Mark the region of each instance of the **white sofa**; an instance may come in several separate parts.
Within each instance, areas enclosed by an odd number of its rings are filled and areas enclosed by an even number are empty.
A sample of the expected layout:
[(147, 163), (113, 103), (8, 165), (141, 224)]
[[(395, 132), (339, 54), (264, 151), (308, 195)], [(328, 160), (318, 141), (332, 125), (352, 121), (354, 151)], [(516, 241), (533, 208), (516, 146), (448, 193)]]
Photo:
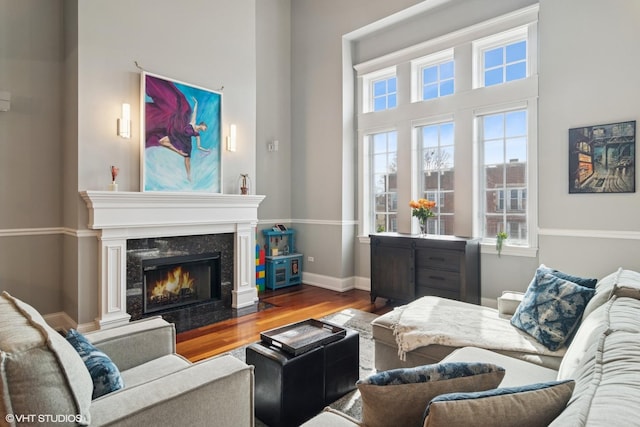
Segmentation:
[(125, 387), (92, 400), (94, 383), (85, 364), (76, 350), (61, 334), (52, 329), (35, 309), (5, 292), (0, 297), (0, 426), (33, 425), (149, 426), (170, 425), (210, 425), (236, 427), (254, 425), (254, 368), (229, 355), (212, 358), (194, 364), (175, 353), (175, 330), (173, 325), (158, 317), (132, 322), (124, 326), (85, 334), (86, 338), (113, 361), (119, 370)]
[[(444, 361), (494, 363), (505, 368), (506, 374), (499, 387), (518, 386), (555, 380), (575, 379), (575, 388), (564, 411), (552, 422), (550, 426), (640, 426), (638, 407), (640, 400), (640, 273), (620, 269), (597, 282), (595, 295), (586, 306), (580, 325), (567, 348), (560, 351), (563, 355), (556, 360), (521, 354), (503, 354), (490, 350), (474, 347), (451, 349), (440, 346), (433, 351), (422, 349), (417, 356), (407, 360), (422, 364), (425, 353), (430, 361), (444, 353)], [(335, 411), (326, 411), (308, 422), (305, 427), (358, 425), (357, 421)], [(379, 330), (375, 346), (384, 345), (385, 366), (392, 365), (387, 336)], [(376, 327), (380, 328), (386, 321), (383, 316), (374, 321), (374, 339)], [(488, 419), (484, 421), (479, 413), (476, 425), (492, 425)], [(407, 366), (407, 363), (399, 360), (396, 352), (397, 366)]]

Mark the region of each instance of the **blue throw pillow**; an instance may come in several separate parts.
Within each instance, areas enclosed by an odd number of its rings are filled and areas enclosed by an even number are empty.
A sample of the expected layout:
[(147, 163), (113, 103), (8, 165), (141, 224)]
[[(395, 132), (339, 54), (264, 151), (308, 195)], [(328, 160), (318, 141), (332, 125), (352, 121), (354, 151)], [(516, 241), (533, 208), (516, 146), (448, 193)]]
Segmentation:
[(566, 273), (547, 267), (543, 264), (541, 264), (538, 269), (538, 270), (550, 273), (557, 277), (577, 284), (589, 288), (594, 289), (599, 279), (591, 278), (584, 278)]
[(539, 268), (536, 273), (525, 294), (522, 301), (511, 319), (511, 324), (529, 334), (546, 347), (553, 351), (557, 350), (564, 345), (574, 332), (580, 321), (586, 305), (595, 293), (594, 289), (588, 288), (557, 276), (549, 272), (544, 268)]
[(66, 339), (75, 349), (80, 355), (88, 370), (93, 381), (93, 389), (92, 400), (101, 396), (120, 389), (124, 387), (123, 381), (118, 368), (106, 354), (98, 349), (84, 336), (76, 330), (72, 329), (67, 333)]
[(477, 362), (445, 362), (443, 363), (426, 365), (409, 368), (400, 368), (376, 373), (358, 381), (357, 384), (368, 384), (382, 386), (408, 384), (448, 380), (461, 377), (468, 377), (483, 374), (494, 374), (500, 381), (504, 375), (504, 368), (498, 366), (493, 364)]

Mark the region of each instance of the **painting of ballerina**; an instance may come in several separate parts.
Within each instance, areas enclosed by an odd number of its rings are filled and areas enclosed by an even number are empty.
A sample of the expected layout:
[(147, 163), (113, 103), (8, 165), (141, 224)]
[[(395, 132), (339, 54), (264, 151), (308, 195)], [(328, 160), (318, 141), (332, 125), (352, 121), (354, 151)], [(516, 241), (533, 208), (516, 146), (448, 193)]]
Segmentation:
[(221, 192), (221, 125), (222, 93), (194, 86), (149, 73), (143, 71), (141, 88), (143, 103), (143, 144), (141, 157), (142, 185), (143, 191)]

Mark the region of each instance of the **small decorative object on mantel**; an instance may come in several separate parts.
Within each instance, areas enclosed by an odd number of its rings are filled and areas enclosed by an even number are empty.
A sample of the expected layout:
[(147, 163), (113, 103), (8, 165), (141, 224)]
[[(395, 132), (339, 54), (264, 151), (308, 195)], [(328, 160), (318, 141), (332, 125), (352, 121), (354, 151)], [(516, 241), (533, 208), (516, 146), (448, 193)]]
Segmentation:
[(118, 185), (116, 182), (116, 178), (119, 172), (119, 168), (115, 166), (111, 165), (111, 173), (112, 181), (110, 185), (109, 186), (109, 190), (112, 191), (118, 191)]
[(507, 233), (503, 231), (497, 233), (496, 240), (496, 248), (499, 257), (501, 256), (501, 252), (503, 245), (503, 243), (508, 237)]
[(409, 204), (412, 209), (412, 216), (417, 217), (419, 221), (421, 235), (424, 236), (427, 234), (427, 222), (428, 218), (435, 216), (434, 212), (431, 210), (436, 206), (436, 202), (422, 198), (415, 201), (411, 200)]
[(240, 185), (240, 191), (242, 195), (246, 195), (250, 194), (251, 181), (249, 177), (248, 173), (246, 173), (240, 175), (240, 181), (239, 179)]

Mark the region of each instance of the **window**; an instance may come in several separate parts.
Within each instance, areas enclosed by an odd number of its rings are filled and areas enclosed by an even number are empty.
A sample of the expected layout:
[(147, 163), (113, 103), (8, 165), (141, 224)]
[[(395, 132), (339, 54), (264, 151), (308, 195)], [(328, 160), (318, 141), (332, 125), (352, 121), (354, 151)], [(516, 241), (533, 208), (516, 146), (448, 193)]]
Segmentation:
[(476, 67), (479, 75), (476, 76), (476, 83), (475, 87), (486, 87), (503, 84), (512, 81), (524, 79), (527, 77), (528, 61), (527, 42), (528, 32), (526, 27), (521, 27), (480, 40), (474, 43)]
[(359, 235), (364, 243), (370, 233), (388, 231), (405, 233), (418, 232), (416, 219), (412, 218), (409, 203), (411, 199), (424, 198), (436, 201), (435, 216), (427, 221), (428, 234), (476, 236), (483, 239), (482, 252), (495, 252), (495, 241), (498, 231), (506, 231), (509, 237), (506, 242), (509, 256), (535, 256), (537, 237), (537, 115), (538, 89), (537, 64), (538, 4), (506, 15), (424, 41), (354, 65), (358, 78), (357, 115), (359, 183), (358, 188)]
[(373, 107), (373, 111), (380, 111), (388, 109), (395, 108), (397, 104), (396, 76), (372, 82), (372, 90), (373, 98), (372, 103)]
[(417, 91), (413, 96), (413, 102), (428, 100), (454, 94), (455, 83), (453, 50), (449, 49), (411, 62), (414, 75), (416, 75), (418, 81), (416, 85)]
[(454, 91), (454, 82), (453, 78), (454, 72), (453, 60), (446, 63), (423, 68), (422, 71), (422, 99), (426, 100), (448, 95), (451, 95)]
[(484, 52), (484, 78), (485, 86), (491, 86), (515, 80), (526, 78), (526, 41), (522, 41), (516, 43), (491, 49)]
[(527, 217), (527, 110), (523, 109), (481, 116), (479, 122), (479, 129), (482, 157), (482, 178), (481, 183), (484, 193), (483, 238), (494, 238), (498, 232), (505, 231), (508, 235), (511, 243), (526, 244), (528, 224)]
[(397, 133), (393, 131), (371, 134), (368, 138), (371, 143), (370, 151), (371, 155), (371, 185), (373, 196), (373, 222), (376, 232), (397, 231)]
[(419, 127), (418, 133), (420, 142), (418, 160), (421, 173), (420, 186), (421, 197), (431, 200), (436, 201), (435, 216), (429, 219), (427, 225), (429, 234), (445, 234), (450, 235), (454, 233), (454, 156), (454, 122), (447, 122), (437, 124)]

